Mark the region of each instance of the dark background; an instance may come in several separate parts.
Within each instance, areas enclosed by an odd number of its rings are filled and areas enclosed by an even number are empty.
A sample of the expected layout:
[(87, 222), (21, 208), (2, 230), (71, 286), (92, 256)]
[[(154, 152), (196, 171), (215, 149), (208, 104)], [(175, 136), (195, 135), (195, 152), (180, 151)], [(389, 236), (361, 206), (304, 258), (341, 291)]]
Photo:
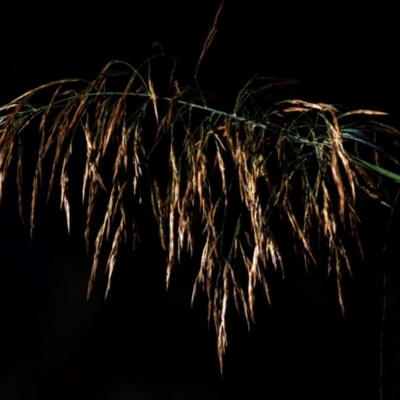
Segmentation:
[[(259, 297), (257, 326), (248, 333), (244, 321), (231, 312), (224, 381), (220, 379), (214, 331), (207, 328), (206, 300), (201, 294), (190, 310), (191, 285), (198, 260), (186, 260), (174, 276), (170, 293), (164, 291), (164, 257), (155, 246), (154, 236), (145, 237), (136, 253), (124, 249), (115, 273), (113, 289), (106, 304), (101, 301), (101, 281), (87, 307), (84, 298), (90, 267), (78, 227), (73, 227), (70, 239), (56, 200), (39, 212), (33, 244), (18, 217), (14, 187), (11, 182), (0, 209), (1, 291), (1, 389), (5, 399), (118, 399), (133, 393), (146, 398), (224, 398), (287, 399), (301, 396), (318, 399), (377, 398), (379, 389), (379, 347), (381, 296), (381, 251), (388, 210), (371, 204), (361, 206), (362, 234), (365, 245), (365, 259), (353, 266), (353, 279), (344, 276), (346, 314), (343, 318), (338, 305), (334, 279), (327, 279), (325, 264), (314, 268), (306, 276), (301, 262), (290, 264), (286, 281), (271, 274), (272, 307)], [(228, 1), (221, 16), (215, 41), (203, 61), (199, 76), (202, 88), (217, 95), (228, 105), (233, 104), (237, 92), (255, 74), (300, 80), (293, 92), (305, 100), (345, 104), (354, 108), (378, 109), (392, 114), (386, 121), (398, 125), (399, 59), (396, 52), (395, 11), (385, 7), (364, 8), (353, 11), (336, 3), (317, 7), (301, 3), (264, 4), (248, 1), (234, 4)], [(21, 9), (17, 2), (0, 30), (3, 39), (0, 58), (0, 104), (6, 103), (29, 89), (56, 79), (78, 77), (90, 80), (112, 59), (123, 60), (135, 66), (158, 51), (150, 47), (158, 40), (166, 53), (178, 57), (193, 71), (219, 2), (180, 1), (135, 3), (129, 6), (116, 1), (105, 7), (91, 7), (72, 2), (51, 7), (34, 3)]]

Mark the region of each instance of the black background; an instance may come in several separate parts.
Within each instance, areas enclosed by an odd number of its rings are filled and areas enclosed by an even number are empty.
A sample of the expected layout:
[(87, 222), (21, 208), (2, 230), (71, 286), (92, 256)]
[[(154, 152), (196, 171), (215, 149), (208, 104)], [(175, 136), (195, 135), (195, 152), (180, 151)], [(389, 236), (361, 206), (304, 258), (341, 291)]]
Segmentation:
[[(381, 298), (381, 253), (388, 210), (373, 204), (360, 207), (366, 258), (353, 266), (353, 278), (344, 278), (346, 314), (342, 316), (338, 305), (334, 279), (327, 279), (324, 264), (314, 268), (306, 276), (301, 262), (290, 266), (287, 280), (271, 275), (272, 307), (260, 296), (257, 311), (257, 324), (248, 334), (245, 322), (231, 312), (224, 379), (220, 379), (214, 328), (207, 329), (206, 299), (201, 294), (190, 310), (191, 287), (198, 259), (185, 260), (175, 275), (169, 294), (164, 289), (165, 256), (156, 249), (154, 235), (145, 236), (136, 254), (124, 248), (114, 278), (114, 284), (108, 301), (102, 304), (101, 283), (87, 307), (84, 301), (90, 262), (86, 259), (79, 223), (74, 224), (70, 238), (56, 200), (38, 213), (35, 237), (32, 244), (18, 216), (14, 187), (11, 182), (1, 207), (1, 346), (2, 388), (7, 398), (38, 399), (117, 399), (134, 392), (153, 398), (223, 398), (288, 399), (294, 396), (320, 399), (377, 398), (379, 389), (379, 345)], [(378, 109), (392, 114), (386, 121), (398, 125), (399, 59), (397, 55), (394, 10), (381, 6), (352, 9), (337, 4), (312, 5), (245, 1), (240, 4), (228, 1), (221, 16), (215, 41), (203, 60), (199, 76), (202, 88), (222, 98), (226, 105), (232, 104), (238, 91), (255, 74), (300, 80), (294, 92), (306, 100), (345, 104), (354, 108)], [(6, 103), (29, 89), (56, 79), (75, 77), (94, 79), (98, 71), (111, 59), (123, 60), (135, 66), (157, 52), (151, 45), (158, 40), (166, 53), (177, 57), (194, 70), (219, 2), (180, 1), (135, 3), (114, 2), (103, 7), (71, 2), (50, 6), (34, 2), (22, 8), (16, 3), (1, 27), (0, 104)]]

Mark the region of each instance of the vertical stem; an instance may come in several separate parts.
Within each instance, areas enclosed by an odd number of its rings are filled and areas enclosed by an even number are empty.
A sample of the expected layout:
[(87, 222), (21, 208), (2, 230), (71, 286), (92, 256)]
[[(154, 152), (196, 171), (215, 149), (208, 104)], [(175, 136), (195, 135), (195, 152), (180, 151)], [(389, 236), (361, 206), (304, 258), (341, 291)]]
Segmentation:
[(396, 197), (391, 215), (385, 235), (384, 256), (384, 272), (383, 283), (384, 287), (383, 310), (383, 317), (381, 335), (380, 364), (380, 400), (396, 400), (400, 399), (400, 190)]

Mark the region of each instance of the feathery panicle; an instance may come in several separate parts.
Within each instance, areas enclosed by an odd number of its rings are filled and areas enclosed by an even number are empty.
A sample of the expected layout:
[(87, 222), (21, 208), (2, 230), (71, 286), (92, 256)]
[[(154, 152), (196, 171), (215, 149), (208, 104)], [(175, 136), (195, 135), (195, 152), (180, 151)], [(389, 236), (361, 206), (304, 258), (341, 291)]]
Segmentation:
[[(186, 251), (192, 256), (196, 245), (202, 253), (193, 289), (192, 303), (198, 290), (204, 290), (207, 297), (209, 323), (214, 322), (218, 338), (218, 354), (222, 369), (228, 334), (228, 309), (232, 305), (243, 314), (249, 327), (255, 317), (256, 289), (260, 287), (270, 303), (269, 279), (270, 269), (284, 273), (288, 243), (302, 256), (306, 268), (327, 254), (325, 262), (336, 278), (340, 308), (344, 309), (341, 281), (345, 270), (350, 272), (349, 247), (356, 243), (362, 249), (358, 231), (357, 202), (360, 197), (383, 201), (377, 186), (379, 173), (400, 181), (400, 175), (376, 164), (378, 153), (396, 169), (399, 165), (398, 159), (385, 150), (381, 139), (399, 146), (400, 133), (392, 127), (365, 118), (380, 117), (383, 113), (366, 110), (342, 111), (340, 107), (298, 100), (274, 101), (269, 89), (291, 81), (253, 79), (241, 90), (231, 114), (211, 108), (204, 93), (180, 81), (178, 63), (174, 62), (170, 97), (157, 93), (148, 69), (146, 82), (141, 71), (122, 63), (110, 62), (93, 82), (66, 80), (51, 83), (30, 91), (0, 108), (0, 200), (13, 163), (15, 161), (20, 211), (22, 217), (24, 185), (33, 184), (29, 224), (32, 235), (41, 187), (46, 185), (48, 196), (60, 186), (60, 203), (66, 215), (68, 231), (73, 230), (73, 203), (70, 198), (71, 185), (76, 185), (76, 171), (82, 171), (80, 190), (86, 213), (85, 240), (94, 260), (87, 295), (92, 291), (98, 269), (103, 267), (108, 274), (107, 297), (117, 262), (121, 240), (125, 240), (132, 215), (133, 238), (140, 234), (134, 211), (148, 203), (158, 226), (159, 243), (166, 253), (166, 286), (172, 270)], [(23, 150), (28, 145), (37, 147), (37, 158), (32, 174), (28, 175)], [(50, 97), (46, 106), (32, 106), (37, 95)], [(78, 145), (85, 146), (83, 160), (73, 160), (72, 154), (83, 153)], [(100, 265), (100, 254), (107, 251), (107, 265)], [(50, 170), (44, 166), (49, 156), (52, 161)], [(165, 161), (168, 165), (160, 171), (159, 164)], [(206, 41), (200, 60), (209, 46)], [(127, 83), (118, 90), (123, 78)], [(362, 116), (364, 121), (359, 122), (354, 118)]]

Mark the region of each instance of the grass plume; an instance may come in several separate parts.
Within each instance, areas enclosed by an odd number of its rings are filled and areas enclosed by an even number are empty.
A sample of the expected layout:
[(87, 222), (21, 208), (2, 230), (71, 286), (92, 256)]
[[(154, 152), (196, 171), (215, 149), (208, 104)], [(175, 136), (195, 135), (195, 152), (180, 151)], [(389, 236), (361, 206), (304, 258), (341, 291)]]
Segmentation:
[[(32, 185), (29, 226), (33, 235), (39, 192), (47, 185), (47, 197), (60, 185), (60, 205), (65, 213), (68, 231), (71, 225), (69, 188), (73, 165), (70, 156), (84, 143), (85, 156), (81, 181), (82, 199), (86, 212), (85, 237), (88, 250), (93, 256), (92, 272), (88, 287), (88, 296), (92, 290), (98, 270), (100, 253), (107, 243), (111, 244), (105, 269), (108, 275), (107, 296), (116, 264), (119, 246), (131, 228), (134, 237), (140, 235), (131, 209), (150, 201), (153, 215), (157, 222), (159, 242), (166, 254), (166, 287), (172, 270), (184, 252), (192, 254), (196, 245), (202, 248), (192, 298), (200, 290), (204, 290), (208, 300), (208, 321), (213, 321), (218, 337), (218, 350), (221, 367), (227, 344), (227, 314), (231, 306), (242, 312), (249, 327), (255, 316), (256, 287), (260, 287), (270, 302), (267, 269), (285, 273), (285, 257), (281, 249), (289, 244), (303, 259), (306, 268), (325, 253), (328, 270), (336, 277), (339, 303), (344, 313), (341, 279), (345, 271), (351, 272), (348, 243), (357, 243), (362, 254), (362, 246), (358, 233), (357, 200), (362, 197), (385, 202), (378, 188), (381, 173), (399, 181), (399, 160), (386, 151), (387, 145), (399, 146), (400, 133), (396, 129), (377, 121), (384, 113), (367, 110), (352, 111), (336, 106), (293, 99), (277, 102), (271, 95), (271, 90), (291, 82), (277, 79), (252, 79), (239, 93), (231, 112), (220, 111), (199, 88), (193, 76), (194, 87), (181, 83), (176, 59), (170, 77), (170, 84), (159, 93), (152, 72), (152, 58), (136, 69), (125, 63), (113, 61), (106, 65), (93, 82), (73, 79), (56, 81), (31, 90), (0, 108), (0, 200), (14, 161), (17, 165), (15, 178), (18, 185), (21, 217), (25, 206), (22, 194), (24, 185)], [(37, 157), (32, 179), (24, 177), (24, 147), (33, 134)], [(102, 217), (100, 225), (92, 234), (94, 213)], [(43, 166), (48, 157), (52, 163), (49, 171)], [(380, 165), (379, 157), (384, 158), (384, 166)]]

